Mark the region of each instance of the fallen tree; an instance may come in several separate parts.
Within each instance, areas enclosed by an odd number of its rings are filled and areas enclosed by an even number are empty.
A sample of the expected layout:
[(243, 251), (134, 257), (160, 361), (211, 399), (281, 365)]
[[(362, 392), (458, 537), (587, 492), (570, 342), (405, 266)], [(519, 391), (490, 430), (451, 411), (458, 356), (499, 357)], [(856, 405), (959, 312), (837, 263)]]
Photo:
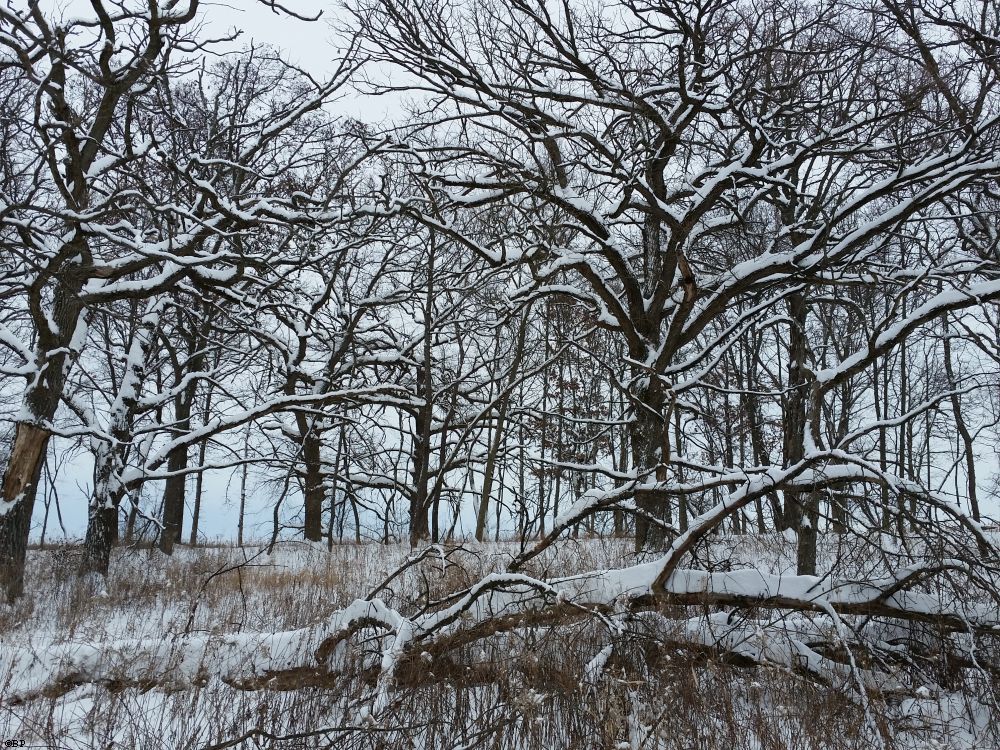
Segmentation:
[[(978, 640), (1000, 636), (996, 571), (958, 559), (924, 560), (869, 580), (772, 574), (753, 568), (718, 571), (679, 567), (662, 576), (673, 557), (671, 552), (649, 562), (614, 570), (601, 570), (565, 577), (544, 578), (508, 571), (489, 574), (466, 589), (436, 601), (422, 600), (412, 612), (389, 606), (377, 595), (405, 570), (424, 563), (453, 565), (457, 548), (447, 551), (435, 545), (415, 554), (364, 599), (358, 599), (312, 627), (280, 632), (209, 635), (182, 634), (170, 639), (125, 640), (108, 643), (55, 643), (34, 648), (14, 647), (0, 651), (0, 675), (5, 675), (4, 703), (62, 695), (80, 684), (97, 683), (116, 690), (128, 687), (176, 689), (198, 687), (215, 678), (240, 689), (295, 689), (310, 685), (334, 685), (353, 669), (374, 687), (373, 716), (388, 706), (397, 686), (425, 679), (463, 647), (516, 630), (551, 628), (589, 619), (607, 628), (610, 643), (654, 617), (662, 627), (663, 647), (692, 651), (708, 651), (742, 665), (779, 667), (862, 696), (865, 691), (902, 692), (915, 688), (887, 672), (858, 665), (853, 652), (889, 652), (944, 644), (955, 659), (975, 666)], [(688, 536), (675, 540), (675, 550), (689, 543)], [(370, 657), (373, 643), (379, 658)], [(988, 661), (982, 668), (997, 671)]]

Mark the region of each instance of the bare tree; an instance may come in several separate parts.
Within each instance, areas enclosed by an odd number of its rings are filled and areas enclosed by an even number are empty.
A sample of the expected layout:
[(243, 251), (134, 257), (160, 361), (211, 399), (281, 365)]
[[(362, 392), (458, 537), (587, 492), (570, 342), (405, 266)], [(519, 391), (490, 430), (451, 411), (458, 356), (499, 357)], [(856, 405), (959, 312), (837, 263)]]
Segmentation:
[(273, 194), (274, 176), (291, 166), (274, 147), (306, 114), (317, 109), (341, 84), (346, 65), (328, 82), (303, 79), (302, 84), (282, 91), (269, 108), (253, 113), (253, 123), (230, 123), (243, 135), (231, 160), (224, 163), (178, 134), (187, 129), (182, 122), (169, 122), (150, 111), (149, 99), (171, 96), (166, 87), (189, 67), (184, 54), (202, 48), (193, 34), (198, 1), (163, 8), (152, 2), (140, 8), (95, 2), (91, 19), (62, 20), (48, 17), (38, 4), (0, 10), (9, 79), (34, 91), (32, 106), (16, 113), (24, 118), (19, 126), (32, 145), (30, 164), (21, 168), (35, 183), (24, 199), (4, 206), (4, 227), (19, 243), (13, 246), (19, 272), (6, 297), (26, 311), (23, 340), (30, 344), (7, 343), (25, 358), (23, 400), (3, 481), (0, 523), (0, 579), (10, 600), (22, 592), (24, 556), (40, 469), (69, 373), (84, 344), (93, 308), (119, 299), (155, 297), (185, 279), (196, 285), (231, 285), (262, 260), (246, 253), (231, 233), (263, 223), (306, 221), (323, 205), (312, 196)]

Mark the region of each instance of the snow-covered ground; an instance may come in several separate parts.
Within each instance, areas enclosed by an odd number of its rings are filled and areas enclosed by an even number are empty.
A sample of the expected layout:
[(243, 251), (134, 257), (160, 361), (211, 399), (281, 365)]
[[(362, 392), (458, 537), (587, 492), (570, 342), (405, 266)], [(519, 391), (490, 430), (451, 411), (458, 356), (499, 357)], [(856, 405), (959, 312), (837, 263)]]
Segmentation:
[[(359, 634), (334, 671), (302, 667), (301, 653), (311, 653), (345, 621), (354, 601), (369, 594), (409, 557), (402, 546), (346, 545), (333, 548), (283, 542), (270, 555), (260, 548), (182, 548), (170, 559), (149, 548), (117, 550), (106, 587), (75, 578), (77, 550), (66, 547), (30, 552), (26, 599), (0, 610), (0, 740), (24, 741), (25, 746), (69, 748), (312, 748), (731, 748), (738, 749), (899, 747), (928, 749), (997, 747), (995, 694), (984, 674), (952, 674), (948, 690), (940, 684), (869, 690), (863, 698), (849, 686), (822, 685), (788, 669), (752, 666), (740, 661), (738, 645), (725, 660), (710, 648), (675, 648), (676, 612), (650, 612), (633, 618), (615, 636), (599, 616), (569, 620), (564, 624), (513, 622), (503, 631), (395, 672), (391, 701), (371, 666), (386, 658), (374, 634)], [(463, 589), (504, 566), (520, 548), (508, 542), (429, 554), (376, 592), (385, 611), (419, 613), (425, 603)], [(794, 543), (778, 535), (717, 540), (698, 562), (711, 571), (752, 565), (765, 574), (794, 570)], [(533, 576), (600, 570), (634, 564), (630, 540), (567, 540), (532, 563)], [(848, 558), (860, 575), (878, 563), (825, 539), (825, 559)], [(783, 627), (808, 632), (818, 621), (785, 617)], [(706, 613), (732, 626), (733, 612)], [(78, 677), (100, 665), (98, 683)], [(147, 685), (133, 678), (148, 668)]]

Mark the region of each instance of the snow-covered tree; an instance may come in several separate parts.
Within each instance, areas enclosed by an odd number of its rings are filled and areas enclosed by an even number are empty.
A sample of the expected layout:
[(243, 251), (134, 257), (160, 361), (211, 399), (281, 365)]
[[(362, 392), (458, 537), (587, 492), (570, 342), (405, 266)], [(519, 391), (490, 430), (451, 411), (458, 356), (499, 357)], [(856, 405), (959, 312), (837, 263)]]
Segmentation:
[(251, 228), (311, 222), (328, 210), (324, 196), (293, 192), (280, 178), (311, 156), (307, 115), (320, 107), (342, 85), (347, 62), (326, 82), (299, 75), (271, 81), (266, 103), (230, 89), (232, 108), (217, 98), (219, 121), (204, 128), (183, 119), (193, 113), (177, 107), (171, 86), (194, 66), (191, 55), (204, 49), (195, 35), (198, 1), (183, 3), (92, 3), (90, 17), (48, 15), (39, 3), (0, 8), (5, 91), (29, 93), (11, 112), (17, 136), (2, 144), (17, 190), (2, 201), (4, 244), (13, 260), (2, 291), (6, 305), (21, 312), (17, 329), (4, 328), (3, 343), (22, 360), (15, 372), (24, 382), (0, 497), (0, 582), (10, 599), (22, 591), (24, 557), (39, 474), (69, 375), (87, 340), (88, 327), (95, 307), (126, 299), (153, 299), (183, 282), (196, 287), (230, 286), (267, 265), (270, 244), (240, 242), (241, 233)]

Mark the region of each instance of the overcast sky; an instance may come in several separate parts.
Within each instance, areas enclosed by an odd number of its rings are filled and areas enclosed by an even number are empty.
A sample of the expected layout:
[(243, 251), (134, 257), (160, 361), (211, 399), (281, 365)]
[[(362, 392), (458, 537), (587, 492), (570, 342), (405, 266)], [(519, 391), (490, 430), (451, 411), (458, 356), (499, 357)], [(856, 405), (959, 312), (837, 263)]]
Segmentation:
[[(304, 21), (270, 9), (258, 0), (233, 0), (233, 2), (202, 2), (202, 15), (205, 20), (206, 36), (221, 36), (234, 30), (240, 30), (241, 34), (235, 45), (243, 48), (251, 43), (264, 43), (281, 49), (289, 61), (318, 77), (329, 75), (335, 70), (341, 45), (335, 28), (343, 18), (337, 0), (285, 0), (287, 5), (304, 16), (320, 16), (317, 21)], [(398, 106), (389, 98), (366, 96), (347, 92), (331, 107), (336, 114), (369, 122), (380, 122), (398, 112)]]
[(323, 72), (333, 70), (337, 48), (331, 24), (336, 18), (337, 3), (327, 0), (288, 0), (289, 6), (304, 15), (321, 14), (319, 20), (313, 22), (303, 21), (269, 9), (261, 3), (250, 0), (233, 0), (233, 2), (202, 2), (202, 16), (205, 20), (206, 36), (215, 36), (234, 30), (241, 31), (240, 41), (247, 43), (252, 39), (279, 47), (285, 50), (290, 61), (312, 71)]

